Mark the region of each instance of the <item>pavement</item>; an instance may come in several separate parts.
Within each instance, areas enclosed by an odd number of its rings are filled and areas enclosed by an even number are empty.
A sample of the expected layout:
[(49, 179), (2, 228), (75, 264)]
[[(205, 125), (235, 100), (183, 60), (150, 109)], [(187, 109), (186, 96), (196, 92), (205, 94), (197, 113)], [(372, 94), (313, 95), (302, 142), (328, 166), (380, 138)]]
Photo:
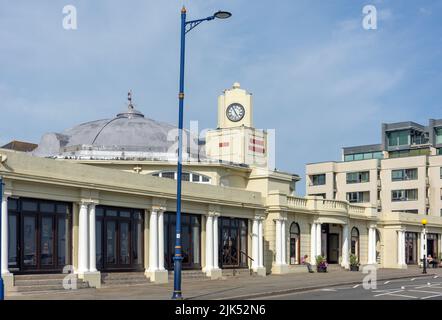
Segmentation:
[(442, 279), (437, 276), (429, 276), (425, 277), (401, 279), (385, 281), (381, 281), (377, 284), (376, 288), (366, 289), (361, 284), (340, 286), (334, 286), (313, 290), (266, 296), (262, 296), (253, 300), (442, 300)]
[[(184, 280), (182, 284), (183, 295), (186, 300), (220, 300), (273, 299), (279, 297), (283, 299), (335, 299), (340, 297), (346, 299), (352, 297), (349, 289), (336, 290), (336, 287), (353, 287), (362, 291), (362, 280), (368, 275), (361, 272), (353, 272), (342, 270), (333, 270), (327, 273), (297, 273), (282, 275), (270, 275), (266, 277), (252, 277), (248, 276), (228, 277), (218, 280)], [(173, 283), (164, 284), (148, 284), (95, 289), (68, 290), (64, 291), (27, 293), (15, 293), (5, 298), (9, 300), (170, 300), (173, 289)], [(426, 285), (431, 277), (435, 285), (430, 288), (424, 288), (424, 291), (431, 291), (435, 296), (440, 284), (436, 285), (436, 277), (442, 277), (442, 269), (429, 269), (427, 275), (422, 275), (422, 270), (411, 266), (408, 270), (394, 269), (380, 269), (376, 270), (377, 283), (382, 283), (381, 290), (393, 290), (388, 294), (382, 294), (387, 292), (379, 292), (379, 297), (394, 298), (393, 291), (402, 290), (395, 286), (388, 286), (384, 283), (388, 281), (405, 280), (411, 282), (412, 278), (419, 279), (423, 276), (428, 279), (412, 284), (420, 286)], [(363, 290), (360, 296), (367, 294), (367, 290)], [(410, 287), (406, 286), (408, 296)], [(418, 290), (423, 288), (414, 288)]]

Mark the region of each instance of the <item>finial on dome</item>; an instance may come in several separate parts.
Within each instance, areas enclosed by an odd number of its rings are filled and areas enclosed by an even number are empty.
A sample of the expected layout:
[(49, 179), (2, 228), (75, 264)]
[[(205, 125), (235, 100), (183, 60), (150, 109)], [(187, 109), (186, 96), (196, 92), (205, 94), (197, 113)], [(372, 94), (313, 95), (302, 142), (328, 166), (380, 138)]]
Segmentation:
[(235, 82), (233, 85), (233, 89), (236, 89), (240, 88), (240, 83), (239, 82)]
[(182, 12), (183, 14), (187, 12), (187, 11), (184, 5), (181, 10), (181, 14)]
[(132, 102), (132, 90), (129, 90), (128, 95), (128, 108), (130, 109), (134, 109)]

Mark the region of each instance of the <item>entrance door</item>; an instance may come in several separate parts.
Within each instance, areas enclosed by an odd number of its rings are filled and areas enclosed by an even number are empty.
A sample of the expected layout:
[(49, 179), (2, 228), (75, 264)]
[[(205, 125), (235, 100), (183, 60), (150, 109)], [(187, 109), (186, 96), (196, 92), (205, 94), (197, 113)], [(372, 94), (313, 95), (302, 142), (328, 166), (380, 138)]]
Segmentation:
[[(201, 245), (200, 241), (201, 227), (200, 217), (201, 216), (181, 213), (181, 235), (182, 267), (184, 269), (201, 269), (200, 252)], [(174, 270), (174, 262), (173, 258), (175, 253), (176, 213), (172, 212), (168, 212), (164, 214), (164, 237), (165, 259), (165, 268), (168, 270)]]
[(32, 199), (8, 199), (9, 231), (8, 238), (10, 250), (8, 258), (8, 264), (11, 271), (16, 273), (39, 272), (60, 272), (65, 266), (70, 264), (71, 251), (70, 230), (70, 205), (65, 203), (47, 201)]
[(96, 253), (97, 269), (105, 271), (133, 271), (142, 269), (142, 255), (143, 223), (141, 211), (132, 209), (118, 208), (100, 206), (96, 208)]
[(416, 264), (418, 263), (417, 252), (417, 233), (407, 232), (405, 234), (405, 246), (406, 260), (406, 264)]
[(219, 243), (220, 249), (219, 259), (220, 267), (225, 268), (230, 268), (247, 267), (247, 220), (242, 219), (228, 218), (220, 217)]
[(329, 235), (328, 233), (328, 240), (327, 242), (328, 246), (327, 261), (330, 263), (338, 263), (339, 261), (339, 234), (330, 233)]

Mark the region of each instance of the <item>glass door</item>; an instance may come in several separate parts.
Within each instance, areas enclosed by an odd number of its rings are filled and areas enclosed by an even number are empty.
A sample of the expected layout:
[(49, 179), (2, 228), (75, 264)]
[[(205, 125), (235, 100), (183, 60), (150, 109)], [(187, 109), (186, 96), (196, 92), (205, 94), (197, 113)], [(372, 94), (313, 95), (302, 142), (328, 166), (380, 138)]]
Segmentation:
[(143, 267), (143, 219), (141, 211), (137, 210), (101, 206), (97, 206), (96, 211), (96, 253), (97, 269), (105, 271), (118, 271), (141, 270)]
[(231, 218), (220, 218), (219, 246), (220, 254), (219, 253), (220, 265), (223, 268), (228, 268), (247, 267), (247, 225), (246, 220)]
[(34, 215), (23, 215), (22, 240), (23, 242), (22, 247), (23, 249), (22, 266), (23, 269), (37, 269), (37, 217)]

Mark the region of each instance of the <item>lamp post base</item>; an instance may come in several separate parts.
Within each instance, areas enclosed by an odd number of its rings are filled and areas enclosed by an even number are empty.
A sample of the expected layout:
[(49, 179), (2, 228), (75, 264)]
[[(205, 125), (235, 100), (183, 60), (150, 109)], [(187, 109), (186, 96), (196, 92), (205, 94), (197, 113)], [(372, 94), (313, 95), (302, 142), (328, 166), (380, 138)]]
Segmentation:
[(183, 300), (183, 297), (181, 292), (179, 291), (174, 291), (172, 296), (172, 300)]
[(0, 301), (4, 300), (4, 285), (3, 280), (4, 279), (0, 278)]

